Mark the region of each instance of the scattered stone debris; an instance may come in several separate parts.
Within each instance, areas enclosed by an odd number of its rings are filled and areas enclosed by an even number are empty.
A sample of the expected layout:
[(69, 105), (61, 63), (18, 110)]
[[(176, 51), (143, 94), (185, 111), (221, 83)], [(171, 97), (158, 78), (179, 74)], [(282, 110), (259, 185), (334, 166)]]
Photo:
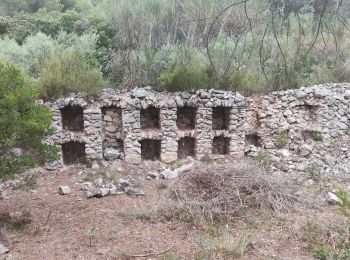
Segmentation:
[(95, 176), (96, 180), (92, 183), (93, 182), (84, 182), (79, 184), (81, 190), (86, 191), (86, 197), (89, 198), (95, 197), (100, 198), (110, 195), (119, 195), (123, 194), (140, 196), (144, 196), (145, 194), (143, 190), (131, 187), (131, 183), (128, 179), (121, 178), (117, 181), (110, 180), (109, 178), (103, 178), (100, 176)]
[(180, 174), (184, 173), (184, 172), (188, 171), (193, 168), (194, 164), (193, 162), (188, 164), (180, 166), (180, 167), (173, 170), (169, 169), (164, 170), (161, 174), (164, 179), (176, 179), (179, 175)]
[(0, 244), (0, 254), (4, 254), (9, 252), (11, 250), (2, 244)]
[(58, 194), (63, 195), (67, 195), (71, 193), (71, 189), (67, 186), (59, 186), (58, 190)]
[(326, 200), (329, 204), (333, 205), (337, 205), (341, 204), (341, 200), (332, 192), (328, 192), (326, 195)]

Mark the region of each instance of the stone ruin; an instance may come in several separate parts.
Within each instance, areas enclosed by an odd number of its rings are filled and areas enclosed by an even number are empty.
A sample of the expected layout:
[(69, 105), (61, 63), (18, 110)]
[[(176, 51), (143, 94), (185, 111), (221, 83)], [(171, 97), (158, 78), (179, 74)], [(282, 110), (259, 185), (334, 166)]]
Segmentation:
[[(278, 157), (286, 157), (290, 154), (302, 158), (321, 147), (324, 151), (333, 149), (332, 143), (336, 139), (342, 139), (341, 156), (348, 160), (350, 156), (349, 138), (350, 132), (350, 84), (328, 84), (256, 96), (244, 97), (235, 92), (215, 90), (198, 90), (194, 92), (183, 92), (169, 93), (152, 91), (149, 87), (133, 89), (130, 93), (106, 88), (97, 99), (84, 98), (83, 94), (73, 94), (68, 97), (45, 103), (52, 109), (54, 134), (47, 138), (47, 142), (61, 146), (61, 162), (68, 164), (79, 162), (92, 162), (104, 160), (124, 160), (128, 163), (138, 164), (143, 160), (159, 160), (168, 163), (190, 156), (199, 159), (206, 155), (223, 155), (229, 157), (240, 158), (246, 155), (255, 156), (260, 149), (266, 150)], [(282, 134), (285, 139), (282, 151), (278, 140)], [(315, 135), (322, 136), (322, 143), (312, 139)]]

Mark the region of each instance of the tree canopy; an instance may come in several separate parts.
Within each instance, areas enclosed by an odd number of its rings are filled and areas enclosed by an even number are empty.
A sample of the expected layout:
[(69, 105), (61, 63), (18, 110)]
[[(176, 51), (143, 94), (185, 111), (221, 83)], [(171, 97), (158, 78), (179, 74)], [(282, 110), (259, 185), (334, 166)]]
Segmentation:
[[(54, 98), (72, 91), (85, 91), (92, 94), (98, 89), (106, 86), (124, 88), (146, 85), (165, 90), (193, 89), (200, 88), (219, 88), (235, 90), (248, 93), (295, 88), (316, 83), (349, 81), (350, 42), (349, 32), (350, 2), (339, 0), (194, 0), (54, 0), (8, 1), (1, 1), (0, 34), (0, 59), (13, 63), (26, 71), (33, 81), (46, 82), (41, 96), (48, 98)], [(64, 55), (66, 62), (61, 62), (59, 74), (63, 75), (72, 67), (72, 63), (81, 62), (77, 66), (85, 69), (70, 75), (70, 80), (48, 77), (48, 64), (54, 64)], [(88, 85), (92, 76), (96, 86), (82, 89), (81, 85)], [(77, 60), (73, 58), (78, 52), (82, 56)], [(65, 52), (67, 46), (76, 50)], [(41, 55), (38, 50), (45, 50)]]

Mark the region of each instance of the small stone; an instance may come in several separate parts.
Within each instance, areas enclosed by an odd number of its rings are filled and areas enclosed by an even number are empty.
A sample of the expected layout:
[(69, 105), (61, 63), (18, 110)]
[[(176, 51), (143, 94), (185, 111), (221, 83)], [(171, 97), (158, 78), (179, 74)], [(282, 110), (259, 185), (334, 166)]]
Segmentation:
[(168, 169), (164, 170), (162, 173), (161, 171), (161, 175), (162, 175), (164, 179), (176, 179), (178, 176), (177, 172), (171, 170), (171, 169)]
[(60, 162), (56, 160), (57, 161), (55, 161), (48, 163), (45, 164), (45, 169), (49, 171), (55, 171), (59, 169), (60, 167)]
[(86, 193), (87, 198), (96, 197), (100, 197), (101, 192), (100, 189), (93, 187), (94, 188), (90, 188)]
[(125, 189), (126, 194), (129, 195), (141, 196), (145, 196), (145, 192), (143, 190), (129, 187)]
[(326, 200), (329, 204), (333, 205), (337, 205), (341, 204), (341, 200), (333, 193), (332, 192), (328, 192), (326, 195)]
[(110, 192), (110, 189), (106, 188), (101, 188), (100, 191), (100, 196), (103, 197), (107, 196)]
[(120, 178), (118, 182), (119, 184), (122, 188), (130, 187), (128, 186), (130, 186), (130, 182), (128, 180), (121, 178), (121, 180)]
[(119, 151), (115, 149), (111, 148), (106, 148), (104, 151), (104, 158), (108, 161), (115, 160), (119, 158), (120, 158), (121, 155)]
[(132, 92), (132, 96), (136, 97), (137, 98), (143, 98), (147, 96), (148, 94), (148, 92), (143, 88), (137, 88), (139, 89), (134, 89)]
[(350, 90), (346, 90), (344, 94), (344, 97), (348, 99), (350, 99)]
[(66, 195), (71, 193), (71, 191), (69, 187), (67, 186), (59, 186), (58, 190), (58, 194), (62, 195)]
[(9, 248), (8, 248), (2, 244), (0, 244), (0, 254), (4, 254), (9, 252), (10, 251)]
[(290, 156), (290, 154), (288, 150), (284, 149), (281, 151), (281, 155), (286, 158)]

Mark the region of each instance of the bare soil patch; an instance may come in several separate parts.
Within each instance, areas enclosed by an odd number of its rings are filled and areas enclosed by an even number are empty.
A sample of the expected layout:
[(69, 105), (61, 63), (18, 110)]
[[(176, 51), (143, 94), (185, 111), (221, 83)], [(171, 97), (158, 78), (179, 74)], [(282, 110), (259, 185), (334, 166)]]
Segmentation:
[[(150, 168), (156, 169), (161, 166), (155, 162), (149, 167), (144, 166), (136, 167), (123, 165), (122, 177), (131, 177), (147, 195), (143, 197), (123, 195), (87, 199), (84, 192), (79, 189), (78, 182), (84, 169), (74, 166), (57, 173), (44, 172), (39, 174), (37, 187), (33, 190), (27, 191), (17, 190), (9, 191), (7, 199), (0, 201), (0, 216), (14, 215), (21, 218), (23, 212), (26, 212), (24, 225), (18, 228), (4, 225), (7, 220), (1, 217), (2, 227), (0, 234), (0, 241), (12, 250), (6, 255), (6, 259), (237, 259), (313, 259), (313, 248), (321, 243), (319, 238), (325, 239), (324, 243), (332, 243), (343, 230), (346, 225), (347, 217), (342, 215), (335, 206), (328, 205), (321, 198), (323, 194), (318, 187), (297, 189), (312, 202), (306, 209), (273, 214), (264, 209), (247, 211), (245, 215), (232, 218), (229, 223), (219, 224), (202, 221), (195, 223), (186, 218), (186, 215), (170, 212), (170, 205), (176, 201), (168, 201), (169, 190), (176, 181), (160, 180), (145, 180), (147, 172)], [(73, 193), (61, 197), (56, 191), (59, 185), (68, 185)], [(231, 165), (227, 164), (227, 170)]]

